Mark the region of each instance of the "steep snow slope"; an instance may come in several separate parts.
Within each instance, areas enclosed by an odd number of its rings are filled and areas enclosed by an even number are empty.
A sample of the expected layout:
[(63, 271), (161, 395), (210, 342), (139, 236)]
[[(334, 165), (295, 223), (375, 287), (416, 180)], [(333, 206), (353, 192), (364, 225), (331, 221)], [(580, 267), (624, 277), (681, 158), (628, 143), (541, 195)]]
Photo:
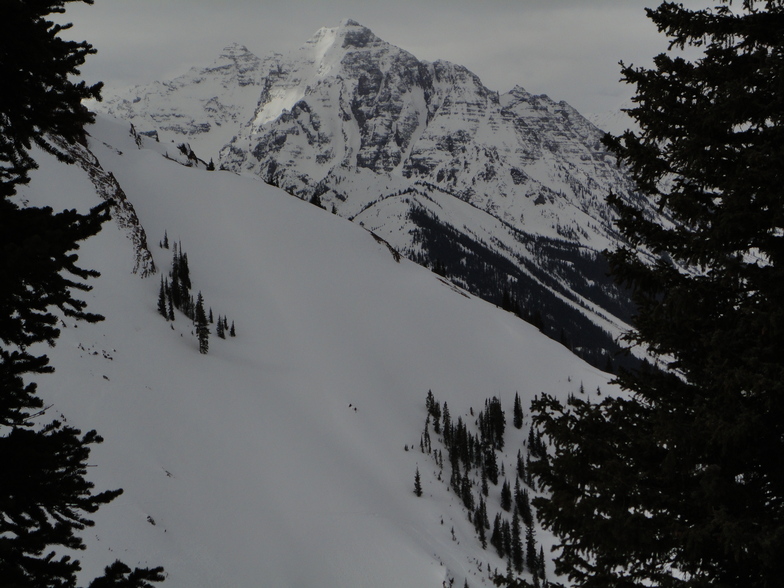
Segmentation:
[[(80, 251), (81, 264), (103, 272), (86, 297), (90, 310), (107, 316), (101, 324), (85, 325), (66, 320), (57, 347), (49, 352), (57, 373), (39, 378), (41, 394), (53, 405), (49, 413), (84, 429), (96, 428), (107, 440), (93, 452), (91, 476), (99, 488), (124, 487), (125, 494), (98, 513), (96, 527), (87, 531), (88, 551), (79, 555), (89, 576), (115, 559), (166, 566), (169, 588), (232, 586), (438, 587), (453, 577), (456, 585), (489, 585), (486, 565), (504, 571), (505, 562), (479, 545), (458, 499), (441, 483), (431, 457), (404, 448), (417, 446), (425, 418), (424, 399), (429, 388), (464, 420), (490, 396), (499, 396), (509, 415), (516, 390), (525, 404), (539, 391), (560, 394), (606, 386), (606, 378), (528, 324), (460, 290), (406, 259), (397, 262), (387, 247), (362, 228), (253, 179), (184, 167), (136, 144), (127, 124), (100, 119), (91, 129), (90, 148), (123, 189), (148, 236), (156, 266), (166, 272), (172, 252), (156, 245), (165, 233), (188, 254), (194, 290), (203, 292), (208, 307), (236, 322), (237, 338), (210, 338), (210, 353), (200, 356), (190, 322), (180, 313), (171, 326), (155, 312), (160, 275), (143, 278), (133, 272), (136, 255), (127, 229), (112, 222)], [(85, 209), (100, 200), (83, 170), (39, 155), (41, 166), (20, 196), (32, 204)], [(510, 472), (524, 433), (512, 429), (504, 463)], [(419, 499), (412, 493), (415, 468), (421, 471), (425, 494)], [(497, 510), (499, 487), (492, 487), (488, 507)]]
[(394, 245), (401, 254), (439, 272), (482, 298), (500, 305), (506, 291), (523, 317), (538, 317), (543, 330), (602, 368), (618, 349), (614, 340), (629, 318), (630, 298), (610, 281), (601, 252), (620, 243), (606, 199), (611, 191), (646, 208), (623, 169), (601, 143), (603, 133), (569, 105), (516, 87), (504, 94), (490, 90), (467, 68), (445, 61), (426, 62), (380, 38), (356, 21), (346, 20), (335, 27), (322, 28), (296, 52), (259, 58), (238, 46), (229, 46), (212, 66), (194, 69), (174, 80), (111, 93), (96, 108), (133, 122), (141, 132), (157, 132), (164, 150), (186, 141), (204, 161), (213, 158), (222, 168), (256, 176), (306, 200), (318, 198), (324, 208), (369, 227)]

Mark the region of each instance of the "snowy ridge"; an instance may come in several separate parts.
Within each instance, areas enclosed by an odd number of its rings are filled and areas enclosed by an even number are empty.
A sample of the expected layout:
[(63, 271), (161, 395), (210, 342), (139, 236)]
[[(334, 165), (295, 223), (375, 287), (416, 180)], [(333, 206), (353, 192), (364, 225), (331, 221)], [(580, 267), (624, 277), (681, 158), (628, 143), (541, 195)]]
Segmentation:
[[(418, 450), (429, 388), (470, 426), (486, 397), (499, 396), (511, 422), (512, 397), (519, 391), (526, 411), (531, 397), (542, 391), (563, 396), (579, 388), (609, 390), (606, 376), (517, 318), (450, 285), (415, 264), (395, 258), (364, 229), (252, 179), (185, 166), (162, 156), (154, 141), (139, 148), (127, 125), (102, 119), (90, 129), (90, 149), (103, 169), (117, 180), (152, 242), (166, 234), (189, 254), (192, 281), (210, 307), (237, 320), (237, 338), (210, 338), (210, 353), (200, 356), (190, 321), (181, 314), (170, 324), (155, 312), (159, 276), (142, 279), (126, 262), (134, 247), (115, 219), (80, 250), (80, 264), (102, 272), (85, 298), (91, 311), (107, 316), (104, 322), (89, 326), (66, 320), (57, 347), (49, 352), (57, 373), (40, 377), (39, 388), (54, 414), (83, 429), (96, 428), (107, 440), (93, 452), (91, 475), (98, 489), (124, 487), (125, 494), (97, 514), (96, 527), (87, 533), (87, 552), (77, 554), (88, 577), (118, 557), (130, 563), (165, 566), (169, 588), (284, 586), (437, 588), (454, 579), (454, 585), (490, 586), (489, 569), (505, 570), (505, 561), (480, 545), (458, 497), (449, 491), (432, 459)], [(34, 205), (87, 209), (102, 200), (85, 171), (41, 153), (30, 183), (19, 196)], [(499, 456), (509, 473), (526, 433), (508, 426), (507, 447)], [(150, 249), (163, 276), (171, 263), (171, 251), (155, 245)], [(499, 508), (500, 486), (491, 486), (487, 501), (490, 518)], [(415, 469), (422, 474), (423, 497), (413, 496)], [(550, 540), (536, 531), (546, 553)]]
[(141, 132), (157, 131), (164, 143), (198, 142), (199, 155), (216, 152), (236, 134), (236, 126), (246, 122), (255, 108), (264, 82), (264, 74), (274, 70), (278, 55), (273, 55), (263, 60), (250, 53), (243, 45), (233, 44), (224, 49), (214, 63), (205, 68), (193, 68), (185, 74), (169, 82), (157, 82), (144, 86), (136, 86), (113, 96), (107, 92), (107, 104), (97, 103), (90, 105), (97, 110), (108, 109), (116, 116), (130, 120)]
[[(528, 93), (519, 85), (503, 95), (485, 87), (477, 76), (464, 67), (445, 61), (425, 62), (377, 37), (371, 30), (349, 19), (334, 28), (321, 28), (302, 48), (285, 56), (275, 54), (261, 60), (236, 45), (226, 49), (215, 64), (163, 84), (157, 83), (109, 97), (96, 108), (133, 122), (140, 131), (159, 132), (162, 141), (188, 142), (199, 157), (241, 174), (257, 177), (305, 200), (317, 199), (326, 210), (369, 226), (405, 256), (431, 268), (443, 268), (448, 279), (499, 305), (502, 291), (509, 290), (525, 315), (542, 315), (545, 333), (569, 342), (580, 352), (593, 348), (591, 360), (599, 366), (618, 349), (613, 340), (625, 327), (630, 308), (629, 299), (608, 280), (600, 252), (619, 243), (606, 197), (611, 191), (654, 212), (634, 193), (632, 183), (600, 141), (604, 133), (566, 103)], [(440, 245), (435, 224), (454, 236)], [(528, 281), (534, 267), (553, 279)], [(478, 275), (475, 266), (492, 265), (487, 275)], [(434, 218), (421, 227), (423, 208)], [(464, 202), (475, 210), (466, 214)], [(428, 201), (439, 200), (436, 209)], [(458, 244), (466, 236), (471, 243)]]
[(97, 193), (102, 199), (111, 201), (111, 213), (115, 223), (125, 231), (132, 243), (135, 261), (132, 272), (143, 277), (147, 277), (156, 273), (156, 267), (151, 253), (148, 247), (146, 233), (140, 223), (133, 206), (130, 202), (113, 174), (104, 170), (98, 160), (87, 147), (77, 142), (69, 143), (56, 136), (50, 136), (49, 139), (72, 158), (88, 175)]

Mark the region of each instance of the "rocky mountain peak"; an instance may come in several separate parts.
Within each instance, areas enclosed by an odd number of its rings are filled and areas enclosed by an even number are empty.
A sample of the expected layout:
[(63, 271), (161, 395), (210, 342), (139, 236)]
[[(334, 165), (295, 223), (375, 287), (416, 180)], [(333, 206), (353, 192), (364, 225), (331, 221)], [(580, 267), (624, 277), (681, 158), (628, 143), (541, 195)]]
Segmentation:
[(531, 95), (526, 91), (521, 85), (516, 85), (507, 93), (517, 98), (525, 98)]
[(219, 70), (223, 70), (224, 75), (235, 75), (239, 86), (255, 85), (257, 81), (260, 62), (260, 58), (248, 50), (246, 46), (238, 43), (232, 43), (223, 49), (217, 60), (212, 67), (206, 69), (204, 73), (215, 72)]
[(246, 46), (235, 42), (228, 45), (229, 46), (224, 47), (219, 56), (219, 58), (228, 58), (230, 59), (245, 58), (249, 56), (256, 57), (248, 49)]
[(358, 48), (362, 48), (383, 43), (386, 43), (379, 38), (368, 28), (351, 19), (347, 19), (341, 23), (338, 29), (340, 37), (343, 39), (342, 47), (347, 48), (351, 47)]
[(356, 50), (372, 49), (392, 47), (378, 37), (368, 28), (351, 19), (345, 19), (335, 27), (324, 27), (318, 30), (305, 44), (300, 50), (300, 55), (305, 57), (306, 61), (319, 64), (330, 63), (338, 63), (349, 53)]

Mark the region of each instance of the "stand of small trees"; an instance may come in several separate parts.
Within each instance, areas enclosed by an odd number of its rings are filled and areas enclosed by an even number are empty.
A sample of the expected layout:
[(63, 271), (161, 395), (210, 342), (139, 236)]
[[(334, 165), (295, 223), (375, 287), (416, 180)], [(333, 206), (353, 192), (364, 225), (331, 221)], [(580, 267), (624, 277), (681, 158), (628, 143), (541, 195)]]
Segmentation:
[[(420, 439), (420, 451), (432, 456), (437, 467), (443, 471), (444, 461), (441, 449), (434, 449), (430, 427), (437, 436), (436, 441), (446, 450), (450, 473), (448, 478), (439, 476), (460, 499), (469, 520), (473, 523), (477, 538), (484, 550), (490, 545), (501, 559), (507, 559), (510, 581), (527, 570), (536, 586), (545, 582), (545, 566), (544, 553), (536, 540), (534, 515), (529, 494), (532, 482), (523, 459), (523, 452), (527, 453), (530, 462), (532, 451), (536, 458), (547, 451), (538, 432), (533, 429), (529, 431), (527, 446), (518, 451), (513, 483), (505, 477), (503, 463), (499, 469), (497, 454), (505, 447), (506, 416), (499, 399), (495, 397), (486, 400), (483, 409), (475, 417), (476, 434), (460, 415), (453, 421), (446, 401), (442, 405), (429, 390), (425, 399), (426, 415), (425, 426)], [(499, 487), (499, 510), (492, 519), (488, 514), (488, 499), (491, 493), (491, 486)], [(522, 410), (519, 395), (516, 393), (514, 413), (522, 429)], [(419, 478), (419, 468), (416, 469), (415, 488)]]
[[(198, 340), (200, 353), (206, 354), (209, 349), (210, 324), (215, 323), (212, 308), (209, 309), (209, 315), (205, 312), (204, 299), (200, 291), (195, 300), (191, 291), (190, 271), (187, 253), (183, 251), (182, 245), (179, 241), (173, 245), (172, 265), (168, 277), (161, 276), (157, 307), (158, 313), (170, 322), (175, 320), (175, 309), (179, 310), (193, 322)], [(236, 336), (234, 321), (229, 325), (227, 316), (218, 315), (215, 331), (216, 336), (222, 339), (226, 339), (226, 331), (232, 337)], [(168, 233), (166, 231), (160, 244), (161, 248), (169, 249)]]

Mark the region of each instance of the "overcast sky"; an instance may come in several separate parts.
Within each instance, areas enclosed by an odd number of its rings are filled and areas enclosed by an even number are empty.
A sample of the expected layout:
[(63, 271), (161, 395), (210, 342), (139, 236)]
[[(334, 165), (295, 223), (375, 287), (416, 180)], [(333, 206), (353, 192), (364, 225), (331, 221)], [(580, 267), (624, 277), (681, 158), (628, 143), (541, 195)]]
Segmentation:
[[(299, 47), (322, 26), (336, 26), (343, 18), (351, 18), (366, 26), (383, 39), (429, 61), (443, 59), (469, 67), (490, 89), (504, 92), (519, 84), (533, 93), (545, 93), (555, 100), (565, 100), (585, 114), (605, 112), (618, 106), (632, 91), (619, 82), (619, 60), (637, 65), (649, 65), (653, 55), (666, 50), (666, 39), (645, 16), (645, 7), (659, 4), (654, 0), (96, 0), (93, 6), (75, 3), (69, 5), (64, 19), (75, 24), (69, 36), (90, 41), (98, 50), (81, 71), (88, 82), (103, 80), (110, 88), (173, 78), (195, 65), (209, 65), (230, 42), (240, 42), (260, 57), (272, 51), (284, 53)], [(696, 0), (689, 4), (707, 5)]]

